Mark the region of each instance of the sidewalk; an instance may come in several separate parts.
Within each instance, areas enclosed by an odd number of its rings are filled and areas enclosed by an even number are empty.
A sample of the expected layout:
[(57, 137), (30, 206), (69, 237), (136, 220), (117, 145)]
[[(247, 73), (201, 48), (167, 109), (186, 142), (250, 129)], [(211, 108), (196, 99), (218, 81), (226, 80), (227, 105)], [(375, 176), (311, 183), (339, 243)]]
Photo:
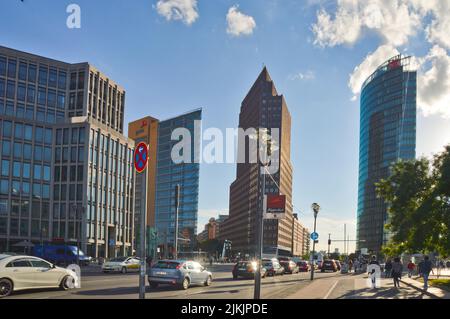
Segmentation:
[(424, 290), (423, 287), (423, 283), (416, 280), (412, 278), (404, 277), (401, 280), (401, 282), (423, 293), (436, 298), (443, 299), (450, 299), (450, 292), (448, 292), (442, 289), (435, 287), (429, 287), (428, 290)]

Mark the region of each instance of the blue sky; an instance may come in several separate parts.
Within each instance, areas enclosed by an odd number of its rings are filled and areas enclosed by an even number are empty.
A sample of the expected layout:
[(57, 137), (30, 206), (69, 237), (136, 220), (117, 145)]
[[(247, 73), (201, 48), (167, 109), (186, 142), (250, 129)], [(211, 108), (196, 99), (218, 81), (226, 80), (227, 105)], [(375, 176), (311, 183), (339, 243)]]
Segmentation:
[[(375, 63), (393, 50), (418, 56), (424, 77), (423, 106), (418, 119), (418, 155), (440, 151), (444, 144), (450, 142), (449, 112), (445, 108), (450, 85), (436, 88), (439, 67), (449, 66), (448, 51), (450, 44), (445, 27), (442, 7), (425, 8), (421, 1), (406, 14), (421, 21), (402, 19), (413, 24), (406, 41), (390, 30), (397, 26), (380, 2), (378, 15), (366, 17), (365, 8), (348, 7), (348, 1), (296, 0), (163, 0), (159, 5), (157, 0), (122, 1), (118, 0), (38, 0), (2, 0), (0, 6), (0, 44), (6, 46), (69, 62), (90, 62), (126, 88), (126, 122), (148, 115), (164, 119), (199, 107), (203, 107), (203, 127), (237, 127), (240, 104), (262, 68), (266, 64), (280, 94), (284, 94), (292, 116), (292, 160), (294, 168), (294, 204), (301, 213), (299, 217), (307, 227), (312, 228), (311, 202), (319, 202), (322, 207), (317, 228), (323, 239), (331, 232), (333, 238), (343, 238), (343, 224), (347, 222), (347, 229), (354, 240), (357, 193), (359, 126), (359, 102), (351, 99), (357, 92), (348, 85), (351, 73), (356, 80), (368, 74)], [(201, 166), (199, 231), (210, 217), (228, 211), (229, 186), (235, 177), (235, 165), (226, 164), (205, 165)], [(72, 2), (81, 7), (81, 29), (68, 29), (66, 8)], [(233, 35), (226, 17), (232, 7), (237, 5), (237, 29)], [(163, 11), (164, 1), (167, 9), (172, 4), (182, 5), (177, 12), (187, 12), (183, 20), (174, 19), (173, 11)], [(356, 25), (346, 25), (347, 20), (338, 20), (348, 11), (354, 17), (362, 16)], [(429, 92), (439, 91), (441, 100), (432, 99)], [(433, 21), (437, 21), (430, 33), (423, 31)], [(319, 248), (325, 249), (327, 241), (321, 240)], [(399, 6), (406, 1), (398, 0)], [(431, 107), (440, 104), (440, 109)], [(364, 61), (358, 71), (353, 72)]]

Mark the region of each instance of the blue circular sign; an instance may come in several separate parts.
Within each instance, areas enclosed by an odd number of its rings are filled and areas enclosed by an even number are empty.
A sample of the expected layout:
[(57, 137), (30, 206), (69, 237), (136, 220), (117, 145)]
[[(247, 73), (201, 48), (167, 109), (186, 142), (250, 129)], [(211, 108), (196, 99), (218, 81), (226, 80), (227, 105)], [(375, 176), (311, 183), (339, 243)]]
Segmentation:
[(313, 241), (314, 239), (314, 241), (318, 239), (319, 238), (319, 234), (316, 232), (311, 233), (311, 236), (310, 236)]

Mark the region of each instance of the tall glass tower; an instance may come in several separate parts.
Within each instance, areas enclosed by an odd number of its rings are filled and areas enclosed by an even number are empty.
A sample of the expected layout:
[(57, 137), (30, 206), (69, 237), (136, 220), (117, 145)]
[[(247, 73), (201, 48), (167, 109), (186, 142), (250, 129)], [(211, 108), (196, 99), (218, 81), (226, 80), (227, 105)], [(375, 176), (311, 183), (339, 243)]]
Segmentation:
[(409, 69), (411, 57), (403, 57), (399, 55), (390, 59), (380, 66), (365, 82), (362, 87), (360, 117), (360, 140), (357, 230), (358, 249), (367, 248), (369, 252), (376, 254), (380, 252), (382, 246), (389, 240), (389, 236), (384, 227), (387, 221), (387, 207), (382, 198), (377, 198), (375, 184), (389, 175), (390, 165), (399, 160), (409, 160), (415, 158), (416, 140), (416, 72)]
[[(199, 165), (200, 140), (197, 135), (199, 134), (201, 128), (202, 110), (199, 109), (192, 112), (160, 122), (158, 133), (157, 161), (156, 178), (155, 215), (155, 223), (157, 231), (158, 243), (161, 252), (168, 256), (173, 255), (175, 245), (175, 189), (176, 185), (180, 185), (178, 227), (179, 231), (178, 236), (178, 254), (183, 253), (192, 252), (194, 248), (197, 232), (198, 205), (199, 187)], [(173, 147), (180, 142), (177, 140), (172, 140), (172, 132), (179, 128), (185, 128), (189, 130), (191, 137), (191, 159), (190, 163), (176, 163), (172, 160), (171, 155)]]

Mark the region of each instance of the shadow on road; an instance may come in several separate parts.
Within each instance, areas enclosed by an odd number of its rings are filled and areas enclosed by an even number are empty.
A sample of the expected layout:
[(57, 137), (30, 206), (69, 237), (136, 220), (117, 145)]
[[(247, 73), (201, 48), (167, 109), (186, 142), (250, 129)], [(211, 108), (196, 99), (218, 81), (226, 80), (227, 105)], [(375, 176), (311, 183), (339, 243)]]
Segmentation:
[[(384, 288), (379, 288), (373, 289), (367, 288), (354, 290), (346, 293), (336, 299), (382, 299), (380, 298), (387, 299), (385, 298), (392, 299), (402, 299), (402, 288), (386, 287)], [(419, 295), (415, 295), (407, 298), (410, 299), (423, 299), (425, 295), (423, 292)]]

